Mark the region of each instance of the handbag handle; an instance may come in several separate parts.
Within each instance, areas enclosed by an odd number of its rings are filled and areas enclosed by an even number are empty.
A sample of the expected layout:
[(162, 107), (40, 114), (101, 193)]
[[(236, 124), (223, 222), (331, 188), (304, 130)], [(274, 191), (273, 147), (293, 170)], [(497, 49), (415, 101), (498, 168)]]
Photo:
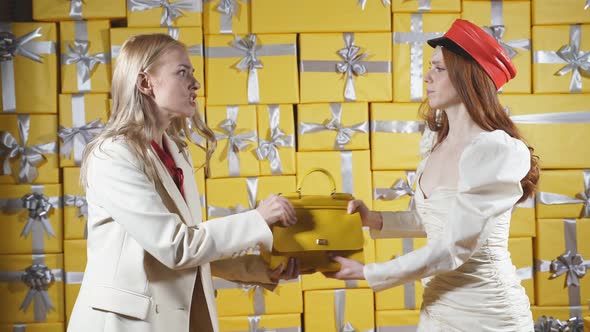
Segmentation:
[(309, 175), (313, 173), (318, 172), (322, 173), (327, 176), (330, 182), (332, 189), (330, 196), (331, 195), (333, 196), (336, 192), (336, 186), (335, 181), (333, 177), (328, 170), (321, 168), (313, 168), (309, 170), (308, 170), (298, 183), (297, 192), (299, 194), (299, 198), (301, 198), (301, 194), (303, 182), (305, 178)]

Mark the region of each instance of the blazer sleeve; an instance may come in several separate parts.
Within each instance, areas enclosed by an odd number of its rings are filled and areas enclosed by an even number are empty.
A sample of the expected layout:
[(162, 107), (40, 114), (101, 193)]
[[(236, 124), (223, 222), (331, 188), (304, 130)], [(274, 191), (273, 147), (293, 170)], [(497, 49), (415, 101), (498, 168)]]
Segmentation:
[(392, 212), (388, 211), (380, 212), (382, 217), (383, 224), (381, 230), (370, 229), (371, 237), (375, 239), (382, 238), (396, 238), (425, 237), (426, 235), (420, 216), (415, 210), (411, 211), (398, 211)]
[(269, 277), (269, 267), (259, 255), (245, 255), (236, 258), (220, 260), (211, 263), (211, 268), (212, 274), (216, 277), (222, 278), (233, 282), (260, 285), (266, 289), (272, 290), (276, 287), (277, 283), (272, 281)]
[(170, 212), (164, 204), (153, 182), (151, 182), (142, 168), (140, 162), (123, 140), (105, 142), (93, 151), (88, 161), (88, 180), (87, 191), (88, 199), (105, 210), (115, 222), (119, 223), (131, 237), (149, 253), (162, 263), (172, 269), (180, 269), (194, 267), (213, 261), (238, 255), (240, 251), (257, 246), (267, 250), (272, 248), (272, 233), (261, 215), (255, 210), (209, 221), (194, 227), (188, 227), (177, 214)]
[(387, 262), (365, 265), (364, 274), (370, 286), (378, 291), (437, 274), (454, 270), (466, 262), (486, 241), (493, 230), (499, 217), (509, 212), (514, 205), (522, 196), (523, 192), (520, 182), (530, 169), (530, 154), (527, 147), (519, 140), (514, 139), (501, 131), (479, 134), (470, 145), (466, 147), (459, 161), (459, 177), (457, 194), (450, 208), (444, 233), (436, 240), (419, 249)]

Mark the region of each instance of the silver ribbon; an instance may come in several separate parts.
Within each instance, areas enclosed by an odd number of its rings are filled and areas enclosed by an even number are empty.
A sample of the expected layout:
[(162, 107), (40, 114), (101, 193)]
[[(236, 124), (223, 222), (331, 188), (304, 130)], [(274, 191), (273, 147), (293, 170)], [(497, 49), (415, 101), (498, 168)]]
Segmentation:
[(189, 140), (193, 143), (205, 149), (206, 149), (207, 145), (206, 139), (201, 135), (194, 130), (192, 121), (188, 118), (186, 119), (187, 125), (190, 130)]
[(218, 126), (224, 132), (215, 132), (215, 136), (218, 141), (226, 139), (228, 140), (228, 144), (226, 148), (227, 152), (226, 152), (228, 161), (229, 175), (233, 177), (237, 177), (240, 176), (240, 162), (238, 153), (244, 150), (250, 146), (250, 142), (257, 142), (257, 135), (256, 130), (251, 131), (238, 134), (237, 132), (237, 125), (236, 123), (239, 111), (238, 106), (227, 106), (227, 118), (221, 122)]
[(503, 41), (503, 37), (506, 29), (504, 25), (503, 14), (503, 1), (491, 1), (491, 25), (482, 27), (485, 31), (497, 40), (504, 49), (511, 59), (519, 53), (516, 49), (530, 51), (531, 45), (530, 39), (524, 39), (514, 40), (506, 42)]
[(299, 125), (299, 134), (302, 135), (326, 131), (336, 131), (336, 136), (334, 145), (334, 149), (339, 150), (344, 150), (346, 145), (349, 144), (353, 136), (357, 133), (369, 133), (369, 125), (366, 121), (352, 125), (348, 127), (343, 126), (341, 121), (342, 113), (342, 104), (338, 103), (330, 103), (330, 108), (332, 115), (331, 119), (327, 119), (322, 123), (317, 123), (301, 122)]
[(584, 5), (584, 10), (588, 10), (590, 7), (590, 0), (586, 0), (585, 7)]
[(373, 332), (375, 329), (370, 329), (361, 331), (355, 329), (351, 322), (345, 321), (346, 299), (346, 289), (338, 289), (334, 291), (334, 311), (336, 327), (336, 331), (341, 332)]
[(445, 33), (441, 32), (423, 32), (423, 14), (411, 14), (411, 25), (410, 32), (393, 32), (393, 44), (410, 44), (410, 57), (411, 61), (410, 68), (410, 100), (416, 102), (421, 101), (423, 97), (423, 64), (424, 62), (423, 47), (427, 40), (440, 37)]
[(76, 64), (77, 68), (77, 73), (78, 91), (90, 92), (90, 75), (95, 66), (99, 63), (106, 64), (110, 62), (110, 55), (106, 52), (98, 53), (91, 55), (89, 53), (89, 42), (85, 40), (74, 40), (71, 44), (67, 46), (68, 50), (65, 54), (62, 54), (62, 60), (61, 58), (62, 65), (69, 65)]
[[(233, 26), (232, 19), (239, 16), (240, 8), (239, 8), (241, 4), (236, 0), (220, 0), (216, 8), (216, 9), (220, 14), (220, 29), (219, 33), (224, 34), (229, 34), (233, 33)], [(239, 0), (242, 2), (247, 2), (250, 0)], [(205, 0), (207, 2), (211, 2), (215, 0)]]
[(258, 191), (258, 177), (246, 177), (248, 200), (249, 207), (245, 207), (238, 203), (236, 206), (227, 208), (219, 207), (211, 205), (207, 205), (208, 213), (208, 217), (222, 217), (248, 211), (254, 209), (256, 206), (256, 199)]
[(566, 321), (564, 321), (543, 315), (535, 322), (534, 329), (535, 332), (584, 332), (584, 323), (582, 318), (578, 316), (572, 317)]
[(10, 23), (4, 23), (0, 22), (0, 70), (2, 86), (2, 106), (3, 112), (16, 112), (16, 101), (15, 78), (13, 58), (18, 55), (43, 64), (41, 54), (56, 54), (56, 43), (51, 41), (32, 41), (42, 36), (40, 27), (20, 37), (17, 37), (11, 33), (11, 27)]
[(584, 190), (577, 194), (575, 198), (564, 195), (554, 193), (546, 192), (539, 192), (536, 196), (537, 204), (551, 205), (572, 204), (583, 204), (583, 208), (581, 212), (581, 218), (590, 217), (590, 170), (583, 170)]
[(534, 269), (532, 266), (528, 266), (526, 267), (520, 268), (516, 270), (517, 277), (521, 280), (528, 280), (533, 278)]
[(62, 207), (62, 201), (61, 197), (48, 197), (43, 194), (44, 190), (44, 185), (31, 185), (31, 194), (26, 195), (21, 198), (14, 198), (0, 199), (0, 211), (4, 211), (8, 213), (17, 213), (23, 210), (28, 210), (28, 217), (20, 236), (27, 238), (31, 233), (32, 247), (32, 253), (39, 254), (45, 252), (45, 240), (44, 233), (47, 238), (56, 235), (48, 219), (48, 214), (54, 209), (58, 209)]
[(555, 259), (551, 261), (543, 260), (536, 261), (536, 270), (539, 272), (553, 272), (548, 279), (553, 279), (567, 273), (564, 284), (568, 288), (569, 302), (569, 306), (580, 306), (581, 302), (579, 279), (583, 277), (590, 266), (590, 260), (584, 261), (577, 251), (577, 242), (576, 219), (563, 219), (564, 229), (565, 247), (565, 253), (559, 256)]
[[(418, 2), (418, 11), (421, 12), (429, 12), (431, 9), (431, 1), (433, 0), (417, 0)], [(417, 1), (415, 0), (403, 0), (403, 2), (413, 1)]]
[(13, 327), (12, 332), (26, 332), (26, 324), (14, 324)]
[(248, 95), (248, 104), (256, 104), (260, 103), (259, 90), (258, 69), (263, 69), (263, 64), (258, 58), (256, 53), (258, 48), (257, 44), (257, 38), (255, 34), (249, 34), (244, 39), (240, 38), (236, 35), (231, 46), (245, 53), (244, 57), (234, 66), (241, 71), (248, 71), (248, 81), (247, 85)]
[(401, 197), (406, 196), (406, 195), (410, 197), (410, 201), (408, 207), (408, 211), (415, 210), (414, 194), (416, 194), (412, 188), (416, 179), (416, 171), (406, 171), (406, 179), (399, 179), (389, 188), (375, 188), (373, 194), (375, 200), (394, 200)]
[(84, 231), (84, 238), (87, 238), (88, 216), (88, 204), (85, 196), (73, 195), (66, 194), (63, 198), (63, 206), (72, 206), (78, 208), (78, 212), (77, 217), (84, 217), (85, 228)]
[(354, 187), (353, 182), (354, 184), (353, 167), (353, 160), (352, 151), (341, 151), (340, 154), (341, 163), (342, 189), (342, 193), (348, 193), (352, 195), (354, 194)]
[(346, 82), (344, 94), (344, 99), (347, 101), (356, 101), (356, 91), (354, 85), (354, 77), (364, 75), (367, 71), (367, 67), (361, 62), (369, 55), (366, 53), (360, 53), (361, 49), (359, 46), (354, 45), (354, 33), (343, 33), (343, 39), (346, 47), (336, 52), (344, 60), (336, 64), (336, 71), (344, 74), (346, 78)]
[(33, 255), (32, 265), (28, 267), (23, 271), (0, 271), (0, 282), (11, 283), (23, 282), (30, 288), (19, 308), (22, 312), (26, 312), (32, 302), (33, 306), (35, 322), (46, 322), (47, 313), (55, 309), (47, 291), (50, 286), (54, 283), (63, 281), (63, 270), (59, 269), (49, 269), (45, 264), (45, 255)]
[(424, 129), (425, 125), (424, 121), (390, 121), (373, 120), (371, 123), (371, 132), (376, 133), (401, 133), (406, 134), (421, 133)]
[[(360, 6), (364, 11), (367, 1), (367, 0), (358, 0), (357, 5), (358, 6)], [(391, 5), (391, 0), (381, 0), (383, 6), (386, 7), (389, 5)]]
[(30, 116), (26, 114), (18, 114), (18, 119), (19, 135), (22, 145), (19, 145), (17, 140), (10, 132), (6, 131), (0, 132), (0, 156), (3, 160), (3, 166), (2, 175), (11, 175), (12, 171), (10, 165), (10, 160), (20, 155), (20, 166), (18, 178), (20, 183), (31, 183), (38, 177), (38, 173), (36, 166), (42, 161), (46, 159), (44, 154), (55, 154), (57, 151), (57, 142), (51, 142), (37, 145), (27, 146), (29, 136), (30, 124)]
[(259, 145), (256, 151), (256, 155), (259, 161), (260, 160), (268, 159), (270, 163), (271, 173), (274, 175), (278, 175), (283, 174), (282, 164), (279, 153), (279, 147), (294, 147), (295, 145), (294, 135), (286, 135), (285, 132), (280, 129), (280, 109), (278, 105), (267, 105), (267, 111), (269, 119), (270, 139), (266, 140), (259, 137)]
[(180, 0), (175, 2), (171, 2), (168, 0), (127, 0), (127, 7), (129, 11), (140, 11), (153, 9), (162, 7), (162, 15), (161, 17), (160, 26), (172, 26), (175, 20), (183, 15), (182, 11), (195, 12), (202, 12), (202, 2), (197, 0)]
[[(408, 310), (412, 310), (416, 308), (415, 293), (415, 281), (410, 281), (412, 282), (405, 283), (403, 287), (404, 287), (404, 307)], [(407, 254), (414, 251), (414, 238), (402, 238), (402, 251), (403, 255)]]
[(581, 123), (590, 123), (590, 111), (574, 111), (572, 112), (564, 112), (548, 113), (536, 114), (514, 115), (509, 116), (513, 122), (519, 124), (558, 124)]
[(65, 283), (68, 284), (81, 284), (83, 280), (84, 274), (84, 272), (65, 272)]
[(562, 76), (570, 72), (572, 72), (569, 89), (570, 93), (578, 93), (582, 92), (582, 76), (590, 76), (590, 51), (580, 51), (581, 35), (581, 25), (570, 25), (570, 40), (569, 44), (563, 46), (557, 51), (536, 51), (533, 55), (533, 63), (548, 64), (567, 64), (553, 75)]
[(260, 326), (260, 316), (248, 316), (249, 326), (249, 330), (247, 331), (238, 331), (241, 332), (301, 332), (301, 328), (299, 327), (277, 328), (268, 329)]
[(70, 6), (69, 17), (75, 20), (82, 20), (82, 16), (83, 2), (82, 0), (70, 0)]

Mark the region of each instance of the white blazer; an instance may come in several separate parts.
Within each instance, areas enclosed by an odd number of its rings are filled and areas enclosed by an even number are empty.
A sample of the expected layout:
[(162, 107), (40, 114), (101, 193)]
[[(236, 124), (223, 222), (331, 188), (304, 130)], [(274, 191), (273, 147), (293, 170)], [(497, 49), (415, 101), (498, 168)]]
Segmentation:
[[(89, 211), (88, 218), (87, 263), (81, 288), (69, 321), (68, 332), (133, 332), (170, 331), (219, 332), (211, 272), (226, 279), (238, 281), (270, 283), (263, 262), (257, 257), (243, 255), (248, 249), (259, 248), (270, 250), (272, 246), (272, 233), (261, 215), (255, 210), (202, 223), (201, 208), (192, 164), (188, 151), (180, 151), (172, 140), (164, 135), (177, 166), (183, 170), (185, 201), (164, 165), (150, 148), (150, 157), (155, 162), (160, 181), (155, 184), (149, 181), (142, 167), (142, 162), (132, 152), (124, 138), (107, 140), (92, 152), (88, 160), (88, 182), (86, 193)], [(236, 259), (213, 262), (232, 257)]]

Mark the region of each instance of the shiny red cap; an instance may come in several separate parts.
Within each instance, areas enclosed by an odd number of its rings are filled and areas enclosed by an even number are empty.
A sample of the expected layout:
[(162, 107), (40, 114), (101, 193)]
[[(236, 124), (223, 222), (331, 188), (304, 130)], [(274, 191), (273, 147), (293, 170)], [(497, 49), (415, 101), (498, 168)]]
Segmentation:
[(476, 25), (466, 20), (457, 19), (443, 37), (432, 39), (427, 41), (430, 46), (435, 47), (440, 45), (462, 55), (468, 54), (472, 58), (479, 64), (493, 81), (498, 90), (507, 82), (516, 76), (516, 68), (500, 43), (493, 37)]

